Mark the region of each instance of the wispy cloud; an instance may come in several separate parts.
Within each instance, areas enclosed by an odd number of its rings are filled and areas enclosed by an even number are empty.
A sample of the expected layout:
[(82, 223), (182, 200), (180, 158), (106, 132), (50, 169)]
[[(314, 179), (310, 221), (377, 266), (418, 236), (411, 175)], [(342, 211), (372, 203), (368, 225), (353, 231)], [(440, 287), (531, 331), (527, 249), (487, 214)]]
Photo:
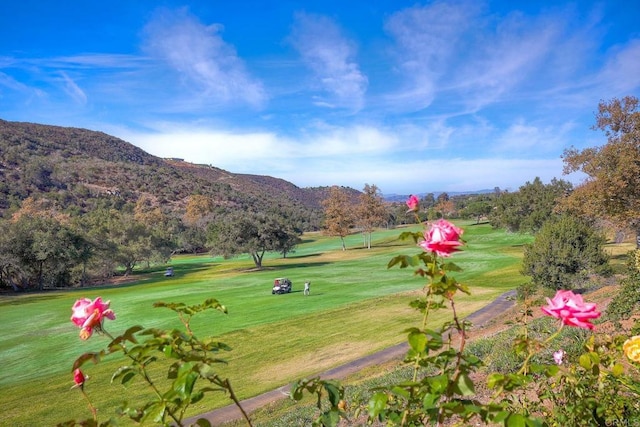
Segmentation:
[(66, 72), (62, 71), (61, 70), (60, 74), (62, 78), (63, 90), (77, 103), (81, 105), (86, 104), (87, 100), (87, 96), (83, 90), (78, 86), (74, 80), (70, 78)]
[[(632, 26), (640, 9), (629, 4), (623, 13), (611, 2), (565, 0), (551, 4), (451, 0), (385, 2), (374, 7), (368, 2), (355, 0), (349, 9), (328, 3), (313, 8), (319, 13), (301, 13), (299, 7), (288, 3), (251, 9), (244, 15), (236, 4), (193, 0), (193, 10), (146, 7), (130, 8), (131, 20), (112, 17), (118, 28), (95, 21), (85, 41), (58, 33), (23, 34), (17, 43), (8, 29), (2, 42), (13, 47), (0, 55), (0, 118), (84, 127), (110, 132), (156, 155), (209, 164), (234, 172), (266, 174), (283, 178), (302, 186), (339, 184), (362, 188), (364, 183), (377, 184), (384, 192), (469, 189), (516, 186), (539, 175), (544, 181), (561, 175), (561, 151), (571, 145), (581, 148), (604, 143), (602, 134), (590, 130), (599, 100), (640, 94), (640, 35)], [(55, 15), (60, 26), (72, 26), (76, 23), (64, 14)], [(37, 13), (59, 13), (59, 9), (45, 5)]]
[(640, 38), (637, 38), (622, 46), (615, 47), (612, 51), (598, 78), (599, 82), (602, 86), (607, 87), (609, 91), (618, 96), (624, 96), (632, 92), (640, 86)]
[(499, 133), (496, 138), (496, 143), (491, 147), (491, 151), (494, 155), (499, 154), (505, 157), (520, 157), (527, 154), (534, 153), (539, 157), (553, 155), (557, 153), (559, 147), (562, 147), (570, 131), (574, 129), (574, 124), (570, 122), (564, 124), (558, 127), (550, 125), (544, 126), (539, 126), (531, 123), (527, 123), (524, 119), (519, 119), (511, 124), (510, 126)]
[(315, 104), (330, 107), (348, 108), (357, 111), (364, 106), (364, 99), (368, 84), (367, 76), (363, 74), (356, 60), (356, 51), (355, 44), (343, 36), (337, 24), (327, 17), (302, 13), (298, 13), (295, 17), (292, 33), (288, 39), (300, 54), (304, 63), (314, 72), (316, 85), (322, 90), (324, 95), (318, 95)]
[(159, 9), (145, 28), (144, 50), (153, 57), (165, 63), (180, 75), (182, 85), (191, 89), (193, 93), (202, 93), (204, 97), (224, 103), (234, 103), (239, 100), (256, 107), (262, 107), (268, 97), (261, 82), (250, 75), (234, 47), (222, 39), (223, 28), (220, 24), (205, 25), (192, 15), (185, 9), (175, 10)]
[(429, 106), (435, 98), (439, 79), (448, 71), (459, 49), (459, 45), (480, 10), (474, 2), (457, 3), (439, 1), (426, 6), (416, 6), (394, 13), (385, 24), (385, 28), (396, 43), (395, 58), (397, 62), (397, 68), (406, 84), (398, 92), (389, 97), (408, 110), (420, 110)]

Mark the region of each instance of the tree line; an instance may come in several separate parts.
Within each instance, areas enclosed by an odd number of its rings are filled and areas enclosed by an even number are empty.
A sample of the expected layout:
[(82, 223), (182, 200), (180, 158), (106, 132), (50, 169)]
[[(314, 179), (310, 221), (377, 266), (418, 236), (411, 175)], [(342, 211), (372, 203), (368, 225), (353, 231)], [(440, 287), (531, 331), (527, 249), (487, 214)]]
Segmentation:
[[(0, 222), (0, 286), (18, 290), (81, 285), (118, 274), (130, 274), (138, 267), (167, 262), (173, 254), (182, 252), (201, 253), (230, 257), (249, 253), (257, 267), (261, 267), (265, 253), (274, 252), (285, 256), (294, 252), (303, 232), (321, 229), (328, 235), (339, 237), (345, 250), (344, 238), (355, 231), (362, 234), (364, 247), (371, 248), (371, 233), (378, 227), (393, 227), (413, 221), (404, 203), (385, 203), (377, 185), (366, 183), (361, 193), (337, 186), (328, 188), (321, 209), (302, 209), (286, 200), (265, 199), (263, 203), (247, 203), (232, 193), (194, 192), (178, 207), (147, 192), (127, 197), (117, 193), (101, 194), (84, 201), (77, 186), (64, 191), (65, 183), (53, 178), (44, 165), (32, 166), (31, 185), (57, 188), (49, 198), (29, 190), (23, 200), (13, 199)], [(496, 187), (491, 193), (458, 195), (428, 193), (421, 198), (418, 214), (421, 220), (468, 218), (513, 232), (533, 233), (536, 237), (535, 246), (526, 248), (523, 271), (551, 287), (559, 288), (601, 268), (606, 259), (601, 250), (604, 230), (614, 230), (620, 235), (629, 230), (639, 236), (640, 224), (640, 117), (637, 98), (627, 97), (600, 103), (594, 129), (603, 131), (608, 141), (603, 146), (581, 150), (570, 148), (563, 153), (566, 173), (581, 171), (588, 179), (575, 188), (569, 182), (555, 178), (546, 185), (537, 177), (513, 192), (503, 191)], [(72, 197), (73, 202), (65, 201), (65, 197)]]

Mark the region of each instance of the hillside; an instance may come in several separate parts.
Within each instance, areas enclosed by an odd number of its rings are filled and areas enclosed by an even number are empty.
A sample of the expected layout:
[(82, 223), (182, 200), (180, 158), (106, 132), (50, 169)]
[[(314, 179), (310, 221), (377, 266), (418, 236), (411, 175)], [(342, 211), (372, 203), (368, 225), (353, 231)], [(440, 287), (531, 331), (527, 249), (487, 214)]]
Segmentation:
[(194, 193), (210, 196), (221, 208), (266, 209), (265, 205), (294, 206), (310, 212), (320, 210), (322, 200), (326, 198), (328, 187), (300, 188), (282, 179), (259, 175), (237, 174), (207, 165), (198, 165), (174, 159), (164, 159), (151, 155), (127, 142), (101, 132), (84, 129), (0, 120), (0, 214), (31, 196), (53, 198), (64, 208), (72, 206), (90, 210), (89, 199), (114, 196), (133, 202), (145, 194), (160, 204), (177, 209), (183, 207), (187, 198)]

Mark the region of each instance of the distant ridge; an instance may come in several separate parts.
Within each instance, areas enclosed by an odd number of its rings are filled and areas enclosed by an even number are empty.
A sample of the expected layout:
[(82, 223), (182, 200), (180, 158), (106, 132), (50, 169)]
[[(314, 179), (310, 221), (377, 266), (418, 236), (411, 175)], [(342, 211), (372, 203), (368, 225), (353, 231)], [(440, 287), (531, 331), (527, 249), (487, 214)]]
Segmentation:
[[(421, 199), (428, 194), (433, 194), (437, 198), (441, 193), (446, 193), (450, 196), (455, 196), (477, 194), (486, 194), (493, 193), (496, 189), (484, 189), (480, 190), (460, 191), (453, 192), (449, 191), (438, 191), (418, 193), (412, 193)], [(402, 195), (398, 194), (383, 194), (384, 200), (390, 202), (404, 202), (409, 198), (411, 194)]]

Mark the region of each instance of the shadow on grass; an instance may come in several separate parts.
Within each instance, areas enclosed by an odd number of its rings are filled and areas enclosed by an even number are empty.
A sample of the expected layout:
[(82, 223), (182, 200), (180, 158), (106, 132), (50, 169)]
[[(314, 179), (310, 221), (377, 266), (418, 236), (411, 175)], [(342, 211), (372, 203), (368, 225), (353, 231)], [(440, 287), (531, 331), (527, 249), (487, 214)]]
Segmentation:
[[(26, 304), (43, 301), (51, 301), (52, 299), (61, 298), (65, 296), (62, 294), (53, 294), (46, 291), (35, 291), (31, 292), (20, 292), (3, 295), (12, 298), (8, 300), (0, 299), (0, 306), (12, 305), (16, 306)], [(28, 298), (18, 298), (21, 296), (28, 296)], [(41, 295), (33, 295), (37, 293)]]
[(309, 262), (307, 263), (294, 263), (282, 265), (264, 266), (260, 269), (253, 268), (247, 269), (238, 269), (237, 271), (251, 272), (266, 271), (285, 271), (293, 269), (308, 267), (319, 267), (334, 264), (331, 262)]
[(322, 255), (322, 253), (310, 253), (312, 254), (298, 255), (288, 256), (286, 259), (290, 260), (291, 259), (305, 258), (318, 257)]

